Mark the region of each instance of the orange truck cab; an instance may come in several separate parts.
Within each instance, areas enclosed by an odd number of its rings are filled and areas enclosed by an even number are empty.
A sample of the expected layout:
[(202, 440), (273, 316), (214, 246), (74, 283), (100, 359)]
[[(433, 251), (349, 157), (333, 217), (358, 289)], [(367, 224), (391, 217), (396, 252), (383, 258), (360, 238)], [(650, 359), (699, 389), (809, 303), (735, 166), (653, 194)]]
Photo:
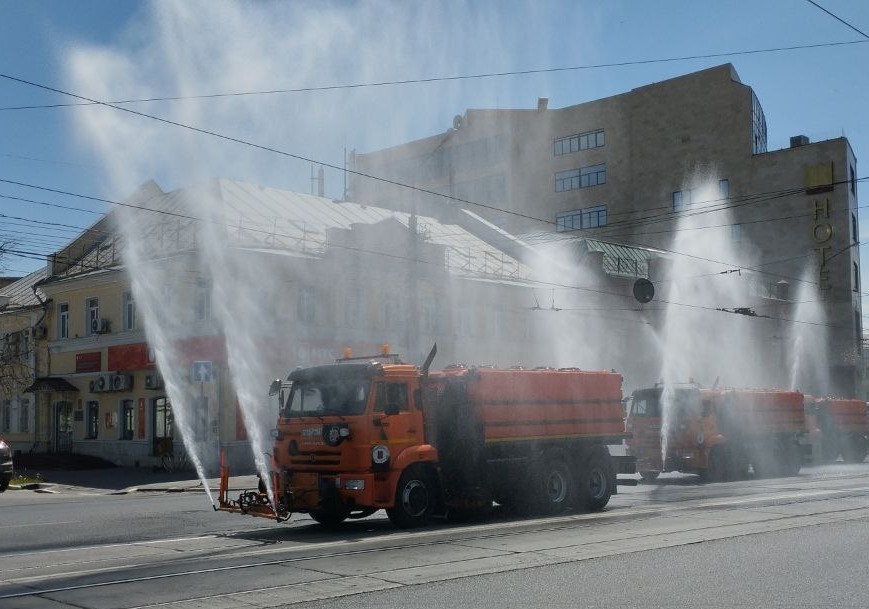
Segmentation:
[(774, 390), (730, 390), (704, 389), (694, 384), (674, 385), (635, 390), (630, 400), (626, 429), (629, 435), (627, 452), (637, 458), (637, 468), (643, 479), (654, 479), (662, 472), (678, 471), (697, 474), (710, 481), (738, 479), (746, 476), (750, 464), (758, 476), (797, 475), (808, 445), (801, 441), (805, 434), (802, 393)]
[(813, 460), (817, 463), (825, 463), (837, 460), (841, 456), (846, 463), (863, 463), (869, 451), (869, 419), (866, 402), (854, 399), (830, 398), (816, 398), (806, 395), (805, 405), (806, 424), (811, 442)]
[(345, 358), (333, 364), (293, 370), (285, 383), (273, 385), (282, 403), (275, 431), (271, 497), (265, 485), (229, 501), (226, 490), (227, 473), (223, 471), (219, 509), (284, 519), (294, 512), (308, 513), (321, 524), (332, 525), (384, 509), (395, 524), (404, 527), (421, 525), (437, 514), (488, 511), (494, 501), (529, 512), (554, 513), (570, 509), (602, 509), (616, 490), (617, 474), (635, 472), (633, 457), (611, 457), (606, 445), (622, 443), (624, 435), (620, 374), (571, 370), (529, 370), (455, 367), (439, 372), (427, 373), (434, 350), (423, 368), (403, 363), (394, 354), (372, 358)]

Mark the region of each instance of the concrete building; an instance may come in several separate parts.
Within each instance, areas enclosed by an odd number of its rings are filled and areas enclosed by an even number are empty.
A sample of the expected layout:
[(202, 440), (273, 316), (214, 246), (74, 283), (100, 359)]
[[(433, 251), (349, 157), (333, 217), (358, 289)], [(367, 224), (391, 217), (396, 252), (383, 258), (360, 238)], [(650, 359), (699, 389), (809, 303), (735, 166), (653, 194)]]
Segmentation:
[[(505, 110), (471, 109), (455, 117), (452, 127), (441, 134), (378, 151), (351, 155), (350, 199), (456, 220), (457, 208), (468, 208), (509, 232), (521, 235), (577, 235), (634, 246), (659, 248), (681, 254), (679, 236), (695, 230), (700, 235), (726, 233), (728, 250), (702, 253), (753, 275), (755, 300), (740, 309), (762, 307), (784, 318), (798, 313), (797, 294), (823, 303), (821, 317), (812, 321), (827, 328), (826, 350), (819, 358), (828, 364), (827, 383), (810, 383), (805, 389), (854, 396), (862, 385), (861, 313), (855, 153), (845, 137), (814, 143), (795, 135), (786, 149), (768, 150), (766, 117), (752, 88), (741, 82), (733, 66), (728, 64), (637, 88), (616, 96), (552, 110), (543, 98), (534, 109)], [(695, 255), (703, 249), (702, 241), (693, 251)]]

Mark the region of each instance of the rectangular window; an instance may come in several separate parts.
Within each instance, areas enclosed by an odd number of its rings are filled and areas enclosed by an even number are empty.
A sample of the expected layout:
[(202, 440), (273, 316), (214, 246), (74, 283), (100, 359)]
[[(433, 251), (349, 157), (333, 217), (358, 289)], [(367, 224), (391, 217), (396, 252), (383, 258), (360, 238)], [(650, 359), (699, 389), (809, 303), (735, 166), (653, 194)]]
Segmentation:
[(206, 321), (211, 319), (211, 283), (206, 280), (198, 280), (196, 283), (193, 297), (194, 321)]
[(96, 401), (88, 401), (86, 413), (87, 417), (86, 424), (87, 424), (86, 433), (86, 439), (95, 439), (98, 437), (99, 425), (99, 403)]
[(136, 310), (135, 303), (132, 292), (127, 291), (123, 293), (123, 330), (129, 331), (131, 330), (135, 330), (136, 326)]
[(857, 262), (853, 262), (854, 285), (853, 292), (859, 292), (859, 267)]
[(582, 168), (563, 171), (555, 173), (555, 192), (562, 192), (601, 185), (606, 183), (606, 163)]
[(312, 322), (316, 320), (316, 299), (314, 289), (308, 286), (304, 286), (299, 289), (297, 315), (299, 320), (305, 322)]
[(743, 241), (743, 226), (740, 224), (733, 224), (730, 228), (730, 241), (737, 243)]
[(96, 335), (100, 329), (99, 304), (99, 298), (90, 298), (86, 300), (86, 311), (87, 335)]
[(605, 226), (607, 223), (607, 207), (604, 205), (590, 208), (583, 210), (582, 217), (582, 228), (597, 228)]
[(852, 193), (855, 197), (857, 193), (856, 186), (856, 173), (855, 169), (853, 165), (849, 166), (850, 189)]
[(69, 303), (58, 303), (58, 326), (57, 330), (58, 334), (58, 339), (65, 339), (69, 338)]
[(584, 209), (557, 213), (556, 215), (556, 226), (557, 232), (562, 232), (603, 227), (607, 224), (607, 205), (600, 205)]
[(586, 132), (556, 139), (554, 142), (554, 154), (558, 156), (592, 148), (601, 147), (605, 145), (604, 129), (594, 131)]
[(378, 383), (377, 388), (375, 407), (375, 412), (384, 412), (387, 408), (401, 411), (405, 411), (409, 410), (409, 405), (407, 384), (403, 383)]
[(134, 436), (136, 418), (136, 414), (134, 404), (134, 400), (129, 399), (122, 401), (121, 410), (121, 419), (122, 423), (121, 438), (123, 440), (132, 440)]
[(853, 243), (857, 243), (859, 239), (858, 237), (858, 233), (857, 220), (856, 216), (853, 212), (851, 215), (852, 239)]
[(683, 191), (674, 191), (672, 194), (672, 204), (674, 212), (679, 212), (684, 210), (688, 206), (690, 206), (691, 200), (691, 190), (685, 190)]
[(19, 421), (19, 432), (29, 432), (30, 428), (31, 408), (30, 399), (25, 398), (20, 400)]
[(2, 420), (0, 420), (0, 430), (7, 432), (11, 432), (11, 411), (12, 409), (10, 400), (4, 400), (2, 407)]
[(725, 198), (723, 199), (729, 198), (730, 194), (729, 183), (729, 179), (721, 179), (718, 183), (719, 194), (720, 198)]

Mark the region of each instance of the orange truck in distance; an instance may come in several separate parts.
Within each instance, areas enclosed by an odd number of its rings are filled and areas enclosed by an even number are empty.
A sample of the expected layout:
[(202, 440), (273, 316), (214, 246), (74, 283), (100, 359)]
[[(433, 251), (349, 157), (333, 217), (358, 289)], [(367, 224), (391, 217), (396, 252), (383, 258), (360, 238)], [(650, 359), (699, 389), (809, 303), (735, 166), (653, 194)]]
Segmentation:
[(614, 372), (592, 372), (573, 369), (502, 369), (455, 366), (439, 372), (427, 372), (435, 353), (434, 348), (422, 368), (401, 362), (396, 355), (359, 358), (346, 357), (333, 364), (293, 370), (285, 383), (272, 384), (281, 401), (274, 442), (271, 497), (263, 484), (231, 501), (227, 495), (228, 471), (222, 470), (219, 509), (284, 520), (295, 512), (306, 513), (321, 524), (330, 525), (385, 509), (392, 522), (401, 527), (423, 526), (432, 516), (489, 511), (494, 501), (524, 513), (552, 514), (574, 509), (601, 510), (617, 490), (617, 473), (636, 473), (633, 457), (609, 455), (608, 444), (620, 444), (625, 437), (623, 415), (621, 375)]
[(812, 448), (813, 462), (824, 463), (836, 461), (841, 456), (846, 463), (863, 463), (869, 451), (869, 415), (867, 415), (867, 403), (861, 400), (834, 398), (817, 398), (806, 395), (805, 402), (806, 423)]
[[(802, 392), (755, 389), (705, 389), (693, 384), (665, 386), (637, 390), (631, 396), (626, 428), (629, 434), (627, 453), (637, 458), (637, 468), (644, 480), (656, 479), (660, 472), (678, 471), (698, 474), (709, 482), (745, 478), (751, 465), (757, 477), (791, 476), (798, 473), (809, 446), (805, 441), (805, 423)], [(661, 432), (664, 421), (663, 403), (668, 400), (668, 430)], [(662, 455), (662, 433), (666, 433), (666, 455)]]

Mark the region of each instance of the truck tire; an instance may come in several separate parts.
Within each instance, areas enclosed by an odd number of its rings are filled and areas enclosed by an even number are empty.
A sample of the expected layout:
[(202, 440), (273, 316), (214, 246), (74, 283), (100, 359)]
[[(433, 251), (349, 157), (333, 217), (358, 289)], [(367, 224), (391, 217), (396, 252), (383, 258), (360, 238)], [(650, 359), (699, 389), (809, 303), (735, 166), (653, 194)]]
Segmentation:
[(656, 471), (642, 471), (638, 473), (640, 474), (642, 480), (648, 482), (655, 481), (659, 476), (660, 472)]
[(330, 528), (338, 527), (343, 521), (347, 519), (349, 515), (349, 511), (339, 506), (332, 505), (322, 509), (310, 511), (310, 515), (315, 521), (324, 526)]
[(700, 475), (701, 479), (706, 482), (721, 482), (727, 480), (728, 466), (728, 454), (722, 446), (716, 446), (711, 449), (709, 456), (708, 464), (706, 470), (701, 470)]
[(10, 483), (10, 479), (6, 478), (2, 478), (1, 480), (0, 478), (0, 493), (6, 491)]
[(786, 445), (783, 464), (783, 475), (791, 477), (793, 476), (797, 476), (802, 466), (802, 453), (798, 443), (792, 441)]
[(425, 525), (430, 519), (437, 504), (439, 494), (436, 479), (427, 468), (419, 465), (414, 465), (407, 468), (401, 475), (396, 491), (395, 506), (386, 510), (389, 519), (397, 526), (403, 528), (411, 528)]
[(556, 514), (564, 512), (575, 506), (576, 486), (575, 479), (565, 461), (558, 457), (546, 459), (540, 470), (539, 482), (537, 490), (537, 511), (544, 514)]
[(585, 466), (579, 474), (579, 494), (580, 504), (583, 509), (590, 511), (599, 511), (607, 505), (614, 490), (614, 484), (615, 476), (609, 455), (606, 451), (596, 450), (586, 459)]
[(843, 456), (843, 460), (847, 463), (862, 463), (865, 461), (867, 454), (867, 442), (865, 438), (855, 438), (851, 437), (843, 442), (843, 448), (842, 452)]

